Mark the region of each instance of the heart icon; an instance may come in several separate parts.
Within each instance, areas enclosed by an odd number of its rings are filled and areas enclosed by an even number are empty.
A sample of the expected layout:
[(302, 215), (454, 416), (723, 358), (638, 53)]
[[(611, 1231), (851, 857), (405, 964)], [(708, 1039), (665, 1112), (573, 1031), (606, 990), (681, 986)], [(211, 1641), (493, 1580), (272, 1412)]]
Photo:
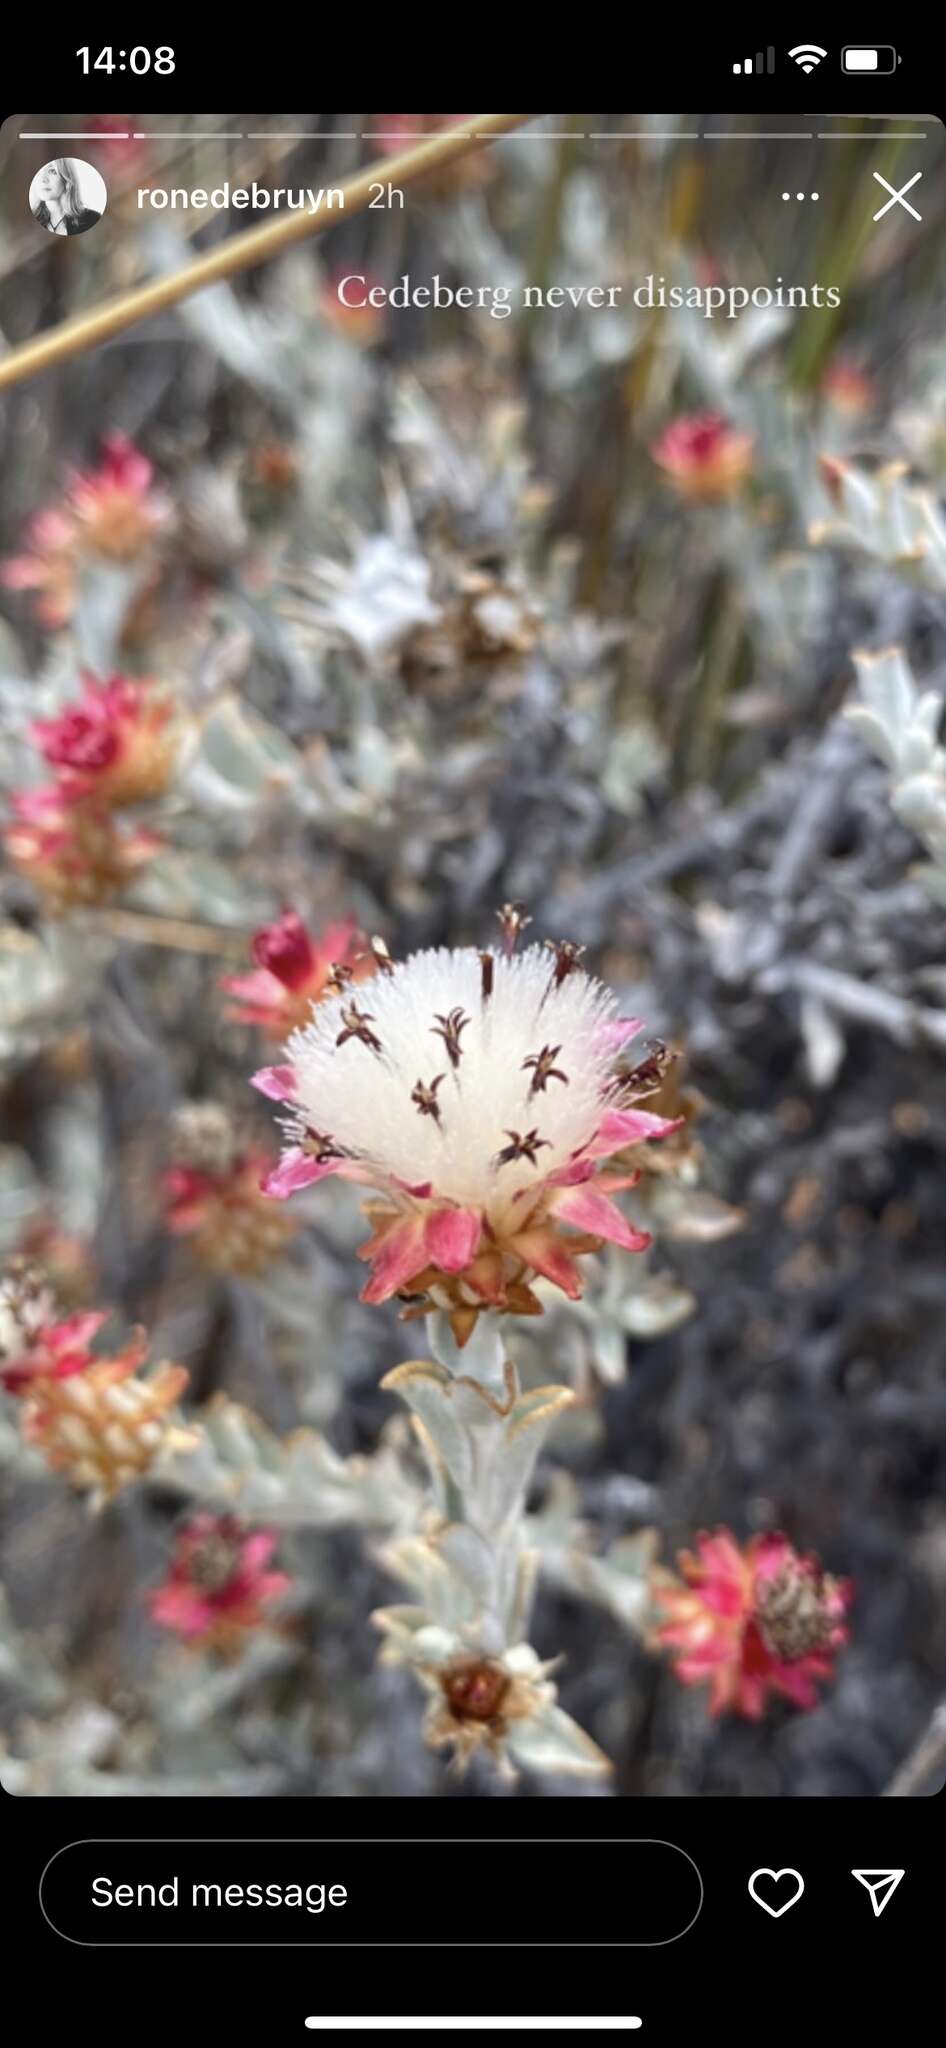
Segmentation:
[[(777, 1919), (794, 1906), (802, 1896), (805, 1888), (801, 1874), (795, 1869), (787, 1868), (776, 1871), (770, 1868), (760, 1868), (753, 1872), (748, 1882), (748, 1890), (755, 1903), (772, 1917)], [(779, 1904), (770, 1903), (759, 1891), (760, 1880), (770, 1880), (769, 1891), (783, 1889), (783, 1880), (793, 1880), (790, 1895)]]

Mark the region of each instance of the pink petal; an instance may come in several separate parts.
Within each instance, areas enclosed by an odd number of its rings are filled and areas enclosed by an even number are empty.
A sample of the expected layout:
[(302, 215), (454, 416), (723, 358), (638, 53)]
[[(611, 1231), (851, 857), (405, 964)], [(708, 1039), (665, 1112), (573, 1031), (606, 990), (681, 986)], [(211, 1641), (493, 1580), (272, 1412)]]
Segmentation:
[(597, 1133), (586, 1149), (589, 1157), (603, 1157), (625, 1146), (642, 1140), (663, 1138), (680, 1128), (685, 1118), (666, 1119), (641, 1110), (612, 1110), (605, 1112)]
[(251, 1077), (250, 1084), (267, 1097), (276, 1101), (290, 1101), (294, 1099), (297, 1091), (297, 1079), (295, 1070), (289, 1063), (260, 1069)]
[(327, 965), (337, 962), (345, 962), (356, 931), (356, 921), (353, 916), (330, 925), (318, 936), (315, 949), (317, 957)]
[(275, 1009), (285, 1000), (286, 990), (277, 978), (266, 969), (260, 969), (245, 975), (222, 978), (219, 986), (226, 992), (241, 1001), (263, 1009)]
[(264, 1570), (275, 1550), (279, 1539), (277, 1532), (272, 1530), (261, 1530), (252, 1533), (243, 1543), (241, 1558), (241, 1569), (248, 1574), (255, 1576)]
[(390, 1226), (380, 1238), (361, 1248), (359, 1255), (371, 1260), (372, 1273), (361, 1294), (361, 1300), (370, 1303), (380, 1303), (390, 1298), (423, 1268), (426, 1261), (424, 1242), (425, 1219), (417, 1212)]
[(650, 1234), (634, 1229), (611, 1199), (593, 1186), (569, 1189), (555, 1199), (555, 1212), (558, 1217), (576, 1228), (604, 1238), (630, 1251), (643, 1251), (651, 1242)]
[(560, 1288), (572, 1300), (580, 1300), (582, 1291), (580, 1274), (574, 1259), (550, 1229), (540, 1227), (534, 1230), (527, 1229), (518, 1233), (510, 1241), (510, 1247), (538, 1272)]
[(480, 1216), (474, 1212), (457, 1208), (444, 1208), (433, 1212), (427, 1218), (424, 1236), (424, 1245), (429, 1261), (445, 1272), (460, 1272), (471, 1263), (479, 1247), (482, 1231)]
[(592, 1178), (597, 1170), (593, 1157), (585, 1156), (571, 1159), (566, 1165), (548, 1176), (548, 1184), (552, 1186), (568, 1187), (582, 1184)]
[(607, 1021), (600, 1026), (596, 1036), (602, 1046), (617, 1052), (643, 1029), (643, 1019), (618, 1017)]
[(345, 1163), (342, 1159), (318, 1160), (305, 1154), (300, 1147), (294, 1147), (285, 1153), (278, 1166), (264, 1176), (260, 1183), (261, 1191), (276, 1199), (285, 1199), (293, 1193), (301, 1190), (340, 1170)]

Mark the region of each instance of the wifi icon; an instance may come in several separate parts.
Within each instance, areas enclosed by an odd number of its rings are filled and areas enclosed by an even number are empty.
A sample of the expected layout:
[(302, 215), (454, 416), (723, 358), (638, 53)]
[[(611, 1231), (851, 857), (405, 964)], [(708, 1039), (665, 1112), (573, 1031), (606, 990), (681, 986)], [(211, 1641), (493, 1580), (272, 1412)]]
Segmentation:
[(827, 55), (826, 49), (813, 44), (799, 44), (789, 51), (789, 57), (806, 73), (812, 72)]

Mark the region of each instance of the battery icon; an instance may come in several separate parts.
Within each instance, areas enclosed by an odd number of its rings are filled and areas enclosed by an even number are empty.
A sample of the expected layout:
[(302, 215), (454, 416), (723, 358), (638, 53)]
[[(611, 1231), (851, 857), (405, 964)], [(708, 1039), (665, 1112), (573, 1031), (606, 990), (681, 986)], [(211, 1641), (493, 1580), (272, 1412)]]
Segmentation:
[(844, 47), (842, 53), (842, 70), (846, 73), (863, 76), (893, 73), (901, 60), (895, 48), (889, 45), (850, 45)]

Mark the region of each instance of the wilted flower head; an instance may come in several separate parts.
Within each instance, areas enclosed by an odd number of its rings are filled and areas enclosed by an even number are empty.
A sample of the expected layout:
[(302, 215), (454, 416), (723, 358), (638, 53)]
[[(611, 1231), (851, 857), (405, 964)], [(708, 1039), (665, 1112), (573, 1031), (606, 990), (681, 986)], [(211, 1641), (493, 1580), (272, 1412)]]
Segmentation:
[(695, 1554), (684, 1552), (677, 1558), (684, 1583), (661, 1573), (653, 1588), (658, 1608), (666, 1618), (657, 1629), (658, 1640), (672, 1651), (675, 1673), (686, 1684), (710, 1683), (710, 1713), (732, 1711), (750, 1719), (762, 1718), (770, 1692), (782, 1696), (804, 1709), (814, 1708), (818, 1699), (816, 1681), (832, 1676), (834, 1652), (848, 1640), (845, 1616), (851, 1597), (851, 1585), (824, 1573), (816, 1556), (800, 1556), (782, 1534), (759, 1535), (741, 1549), (728, 1529), (698, 1536)]
[(31, 732), (46, 762), (58, 771), (58, 786), (66, 802), (92, 794), (105, 806), (118, 807), (153, 799), (165, 791), (173, 766), (175, 746), (168, 729), (172, 708), (168, 700), (155, 694), (152, 684), (116, 675), (103, 682), (84, 677), (82, 695), (54, 718), (35, 722)]
[(147, 1353), (147, 1338), (138, 1332), (119, 1355), (97, 1358), (65, 1377), (37, 1377), (26, 1391), (22, 1409), (23, 1438), (40, 1452), (51, 1469), (64, 1475), (77, 1489), (90, 1493), (92, 1505), (99, 1506), (149, 1469), (163, 1452), (192, 1447), (193, 1434), (174, 1422), (171, 1414), (189, 1378), (186, 1368), (163, 1362), (147, 1379), (137, 1371)]
[(220, 1103), (187, 1103), (176, 1113), (172, 1134), (173, 1162), (163, 1174), (166, 1225), (171, 1234), (187, 1237), (199, 1262), (214, 1273), (256, 1274), (264, 1270), (283, 1253), (295, 1227), (292, 1219), (274, 1209), (261, 1190), (261, 1178), (273, 1165), (270, 1156), (246, 1143), (229, 1112)]
[(287, 1151), (264, 1187), (279, 1199), (334, 1174), (377, 1189), (381, 1199), (366, 1206), (374, 1233), (359, 1255), (372, 1266), (362, 1299), (379, 1303), (395, 1295), (417, 1297), (416, 1313), (433, 1306), (448, 1310), (458, 1342), (465, 1343), (482, 1309), (539, 1314), (530, 1283), (539, 1273), (576, 1300), (582, 1292), (576, 1257), (608, 1239), (633, 1252), (645, 1248), (649, 1237), (633, 1228), (610, 1197), (635, 1182), (636, 1173), (607, 1174), (599, 1163), (632, 1141), (663, 1136), (676, 1125), (625, 1106), (617, 1055), (639, 1025), (618, 1015), (615, 997), (578, 966), (579, 949), (563, 944), (511, 953), (524, 921), (517, 906), (506, 906), (506, 951), (431, 950), (379, 972), (366, 991), (332, 996), (287, 1043), (288, 1062), (254, 1077), (263, 1093), (290, 1104)]
[(415, 1667), (431, 1698), (424, 1724), (424, 1739), (430, 1748), (452, 1747), (454, 1766), (462, 1772), (479, 1749), (485, 1748), (495, 1761), (502, 1763), (508, 1736), (516, 1723), (533, 1719), (556, 1700), (556, 1689), (547, 1676), (555, 1665), (551, 1662), (542, 1663), (528, 1645), (520, 1644), (496, 1657), (461, 1652), (440, 1663)]
[(327, 927), (321, 935), (311, 935), (297, 913), (287, 908), (277, 920), (257, 931), (250, 946), (258, 970), (254, 973), (222, 979), (221, 988), (238, 1001), (230, 1013), (235, 1021), (258, 1025), (267, 1036), (283, 1040), (293, 1028), (305, 1021), (312, 1005), (352, 981), (362, 981), (375, 972), (375, 961), (353, 919), (342, 920)]
[(178, 1532), (173, 1558), (164, 1582), (150, 1594), (148, 1605), (153, 1620), (195, 1646), (227, 1653), (237, 1648), (242, 1638), (267, 1621), (267, 1608), (287, 1590), (291, 1582), (287, 1574), (267, 1569), (278, 1540), (274, 1530), (247, 1531), (233, 1517), (203, 1512), (194, 1517)]
[(105, 438), (103, 458), (96, 468), (72, 474), (60, 505), (47, 508), (32, 520), (27, 530), (25, 551), (0, 565), (0, 579), (9, 588), (35, 591), (36, 616), (47, 627), (59, 627), (71, 618), (79, 563), (84, 554), (117, 563), (133, 563), (146, 556), (152, 544), (170, 524), (173, 514), (170, 500), (155, 485), (152, 463), (124, 435), (115, 434)]
[(12, 822), (5, 828), (4, 843), (11, 860), (56, 909), (106, 902), (121, 894), (161, 847), (161, 837), (141, 827), (123, 828), (116, 822), (109, 809), (91, 800), (71, 801), (58, 783), (14, 793)]
[(732, 497), (738, 492), (752, 467), (754, 442), (750, 434), (735, 428), (717, 411), (706, 411), (681, 417), (670, 423), (652, 445), (651, 451), (654, 461), (667, 473), (682, 496), (693, 500), (718, 501)]

